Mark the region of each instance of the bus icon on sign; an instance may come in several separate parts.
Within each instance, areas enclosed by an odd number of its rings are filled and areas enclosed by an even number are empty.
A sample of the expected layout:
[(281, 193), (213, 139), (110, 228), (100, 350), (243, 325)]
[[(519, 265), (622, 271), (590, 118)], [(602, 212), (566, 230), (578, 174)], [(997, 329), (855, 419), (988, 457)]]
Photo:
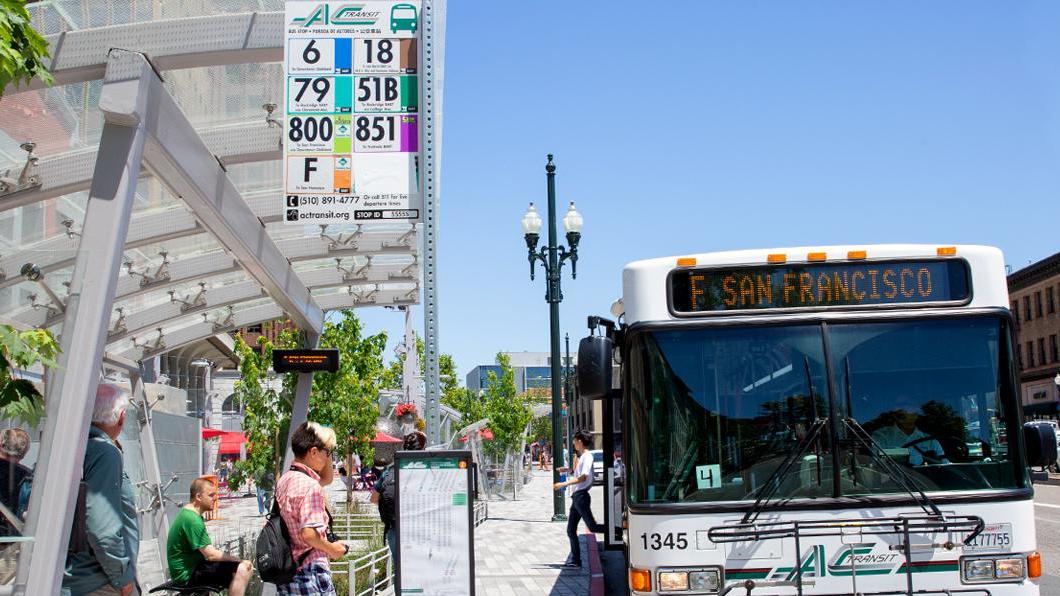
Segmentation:
[(416, 7), (411, 4), (404, 3), (397, 4), (392, 7), (390, 19), (390, 27), (393, 34), (403, 30), (415, 33), (417, 29), (417, 14)]

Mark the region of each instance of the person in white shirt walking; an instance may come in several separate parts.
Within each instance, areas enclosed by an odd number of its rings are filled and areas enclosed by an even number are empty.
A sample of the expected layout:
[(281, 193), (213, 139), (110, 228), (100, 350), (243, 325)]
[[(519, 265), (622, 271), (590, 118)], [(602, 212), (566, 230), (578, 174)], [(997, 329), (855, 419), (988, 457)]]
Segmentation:
[[(571, 554), (563, 566), (578, 568), (582, 566), (579, 538), (577, 532), (579, 521), (584, 520), (591, 533), (605, 533), (605, 526), (596, 522), (590, 506), (591, 502), (589, 491), (593, 482), (593, 456), (590, 451), (593, 441), (592, 435), (586, 431), (580, 430), (573, 435), (573, 443), (576, 454), (576, 463), (565, 482), (558, 482), (553, 485), (555, 490), (571, 487), (571, 505), (568, 517), (567, 532), (570, 543)], [(559, 471), (567, 471), (566, 467)]]

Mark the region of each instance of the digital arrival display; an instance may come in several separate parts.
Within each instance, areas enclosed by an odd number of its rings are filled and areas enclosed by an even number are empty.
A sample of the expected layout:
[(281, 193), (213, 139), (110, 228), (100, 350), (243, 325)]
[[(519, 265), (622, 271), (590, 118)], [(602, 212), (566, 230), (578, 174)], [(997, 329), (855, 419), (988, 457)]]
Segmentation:
[(782, 308), (806, 308), (937, 303), (962, 303), (971, 296), (967, 264), (961, 259), (823, 264), (800, 264), (684, 269), (675, 270), (670, 277), (670, 292), (674, 313), (689, 314)]

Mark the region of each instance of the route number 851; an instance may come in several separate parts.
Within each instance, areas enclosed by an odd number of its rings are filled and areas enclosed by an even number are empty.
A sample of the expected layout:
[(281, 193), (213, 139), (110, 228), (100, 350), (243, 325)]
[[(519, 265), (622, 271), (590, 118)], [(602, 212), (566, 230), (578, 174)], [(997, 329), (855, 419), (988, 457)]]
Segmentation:
[(664, 548), (672, 550), (675, 549), (688, 549), (687, 532), (679, 532), (675, 534), (671, 533), (662, 534), (656, 533), (642, 533), (640, 537), (642, 540), (644, 550), (650, 549), (657, 551)]

